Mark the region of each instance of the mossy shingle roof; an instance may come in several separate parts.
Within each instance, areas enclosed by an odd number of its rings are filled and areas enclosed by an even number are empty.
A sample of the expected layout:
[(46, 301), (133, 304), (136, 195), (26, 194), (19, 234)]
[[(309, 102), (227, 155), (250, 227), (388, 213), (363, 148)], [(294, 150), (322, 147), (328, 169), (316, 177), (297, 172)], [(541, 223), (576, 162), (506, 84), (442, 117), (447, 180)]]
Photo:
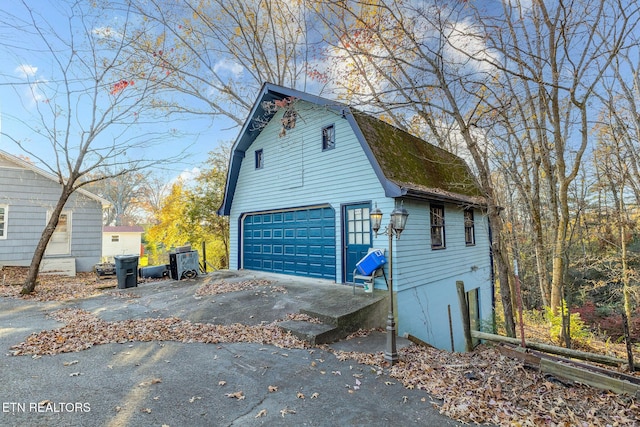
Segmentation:
[(483, 194), (476, 182), (469, 168), (462, 158), (369, 115), (354, 111), (353, 116), (357, 124), (381, 169), (386, 178), (411, 193), (420, 193), (429, 196), (458, 200), (476, 204), (484, 204)]

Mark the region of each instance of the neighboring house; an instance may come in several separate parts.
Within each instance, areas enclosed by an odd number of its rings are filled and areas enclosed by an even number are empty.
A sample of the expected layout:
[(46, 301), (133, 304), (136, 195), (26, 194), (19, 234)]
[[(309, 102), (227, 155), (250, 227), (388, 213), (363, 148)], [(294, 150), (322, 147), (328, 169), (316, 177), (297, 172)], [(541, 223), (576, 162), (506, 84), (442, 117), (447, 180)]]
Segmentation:
[[(410, 212), (407, 225), (399, 240), (394, 240), (393, 274), (397, 305), (398, 335), (411, 334), (439, 348), (450, 349), (452, 340), (456, 351), (464, 351), (463, 329), (455, 281), (463, 281), (471, 309), (473, 327), (493, 319), (493, 284), (488, 223), (485, 213), (485, 201), (468, 167), (462, 159), (377, 119), (330, 100), (265, 83), (232, 149), (224, 201), (219, 213), (230, 216), (230, 268), (254, 270), (326, 279), (340, 283), (351, 283), (356, 262), (371, 248), (381, 248), (388, 255), (388, 237), (371, 231), (369, 213), (376, 205), (384, 212), (383, 227), (388, 224), (391, 211), (401, 203)], [(383, 277), (376, 279), (376, 288), (386, 289)]]
[(141, 250), (142, 236), (144, 229), (139, 226), (104, 226), (102, 234), (102, 256), (103, 260), (107, 259), (113, 262), (113, 257), (119, 255), (141, 255)]
[[(56, 176), (41, 169), (26, 161), (0, 150), (0, 266), (29, 266), (37, 244), (61, 193), (61, 187)], [(47, 247), (40, 269), (41, 273), (53, 270), (75, 275), (75, 271), (91, 271), (94, 265), (100, 263), (103, 209), (110, 205), (107, 201), (83, 189), (78, 189), (68, 200), (61, 215), (58, 225)]]

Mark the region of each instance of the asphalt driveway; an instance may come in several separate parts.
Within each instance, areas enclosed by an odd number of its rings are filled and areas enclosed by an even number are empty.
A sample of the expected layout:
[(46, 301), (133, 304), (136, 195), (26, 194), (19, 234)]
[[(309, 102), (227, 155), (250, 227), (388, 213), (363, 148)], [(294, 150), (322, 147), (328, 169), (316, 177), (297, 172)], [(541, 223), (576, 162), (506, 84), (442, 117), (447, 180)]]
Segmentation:
[[(176, 282), (167, 281), (124, 290), (138, 298), (121, 298), (109, 293), (101, 296), (68, 302), (38, 302), (0, 297), (0, 426), (251, 426), (255, 425), (314, 426), (458, 425), (432, 407), (433, 402), (424, 391), (407, 389), (381, 371), (349, 360), (340, 362), (330, 351), (317, 348), (305, 349), (283, 349), (275, 346), (246, 343), (206, 344), (165, 341), (97, 345), (85, 351), (48, 356), (10, 356), (10, 348), (34, 332), (63, 326), (46, 314), (65, 307), (83, 308), (108, 321), (173, 316), (198, 322), (259, 324), (277, 319), (306, 303), (304, 296), (312, 283), (284, 283), (287, 293), (265, 293), (252, 290), (205, 297), (195, 296), (198, 281)], [(335, 343), (332, 347), (347, 351), (375, 352), (383, 349), (384, 333)]]

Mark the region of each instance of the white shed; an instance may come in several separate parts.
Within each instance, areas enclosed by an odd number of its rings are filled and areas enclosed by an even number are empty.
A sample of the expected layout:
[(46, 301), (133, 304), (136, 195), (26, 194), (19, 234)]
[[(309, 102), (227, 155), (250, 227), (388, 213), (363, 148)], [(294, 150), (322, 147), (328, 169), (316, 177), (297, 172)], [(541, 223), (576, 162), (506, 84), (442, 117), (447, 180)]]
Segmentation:
[(141, 248), (143, 228), (139, 226), (104, 226), (102, 236), (102, 256), (103, 260), (108, 260), (112, 261), (114, 256), (121, 255), (141, 255)]

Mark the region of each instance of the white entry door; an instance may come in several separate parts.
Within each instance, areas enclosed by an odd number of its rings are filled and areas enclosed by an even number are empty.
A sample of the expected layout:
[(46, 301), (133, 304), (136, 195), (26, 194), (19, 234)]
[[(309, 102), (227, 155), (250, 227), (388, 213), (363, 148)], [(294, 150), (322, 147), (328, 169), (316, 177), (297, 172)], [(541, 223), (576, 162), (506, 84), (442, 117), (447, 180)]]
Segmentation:
[[(63, 211), (60, 216), (58, 224), (48, 244), (45, 254), (48, 255), (66, 255), (70, 254), (71, 230), (71, 212)], [(51, 212), (47, 212), (47, 222), (49, 221)]]

